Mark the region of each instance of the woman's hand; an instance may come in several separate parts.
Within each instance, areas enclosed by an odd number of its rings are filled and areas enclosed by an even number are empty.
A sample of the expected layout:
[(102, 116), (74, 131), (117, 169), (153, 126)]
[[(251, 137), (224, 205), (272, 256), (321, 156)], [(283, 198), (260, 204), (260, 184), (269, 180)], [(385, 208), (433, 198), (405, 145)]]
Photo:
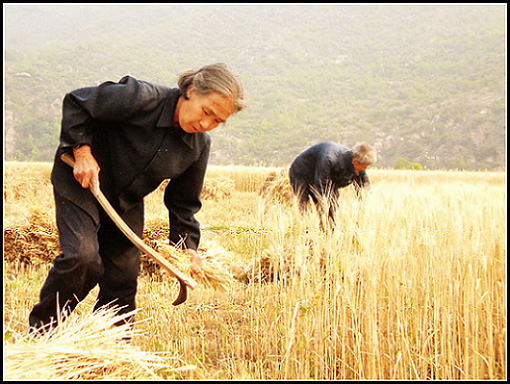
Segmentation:
[(86, 189), (92, 186), (92, 187), (99, 188), (99, 174), (100, 168), (97, 162), (91, 153), (91, 149), (89, 145), (84, 145), (80, 147), (73, 149), (75, 161), (74, 169), (73, 173), (76, 180)]
[(199, 274), (202, 270), (202, 260), (200, 256), (198, 254), (196, 250), (192, 249), (187, 249), (183, 252), (190, 256), (191, 266), (191, 273), (194, 274)]

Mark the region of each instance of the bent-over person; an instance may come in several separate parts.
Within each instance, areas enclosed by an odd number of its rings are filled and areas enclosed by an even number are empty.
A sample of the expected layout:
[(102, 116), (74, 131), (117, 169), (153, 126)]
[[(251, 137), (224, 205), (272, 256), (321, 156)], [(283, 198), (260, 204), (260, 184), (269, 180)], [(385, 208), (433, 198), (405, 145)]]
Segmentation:
[[(332, 142), (323, 142), (309, 148), (297, 156), (293, 161), (289, 170), (289, 177), (292, 188), (299, 201), (299, 206), (302, 211), (306, 210), (310, 198), (316, 204), (321, 216), (327, 212), (330, 222), (334, 225), (334, 216), (340, 188), (344, 188), (353, 184), (358, 198), (362, 198), (361, 188), (370, 188), (370, 183), (366, 169), (376, 161), (376, 153), (373, 147), (365, 143), (357, 144), (351, 149), (343, 145)], [(322, 207), (322, 203), (326, 203), (326, 207)]]
[[(164, 200), (169, 216), (169, 240), (171, 244), (180, 245), (192, 261), (192, 273), (200, 272), (202, 263), (197, 251), (200, 239), (200, 227), (195, 215), (202, 206), (200, 198), (212, 141), (208, 133), (245, 106), (241, 81), (226, 64), (219, 63), (181, 74), (176, 88), (153, 84), (126, 75), (118, 82), (106, 82), (96, 86), (78, 89), (67, 94), (64, 99), (60, 143), (57, 150), (51, 176), (54, 192), (57, 225), (62, 253), (57, 257), (41, 290), (39, 303), (34, 306), (29, 318), (30, 325), (41, 332), (58, 320), (57, 313), (68, 314), (98, 284), (99, 292), (95, 309), (107, 305), (117, 305), (120, 309), (118, 313), (127, 313), (134, 310), (141, 253), (110, 219), (88, 188), (93, 183), (99, 184), (103, 193), (129, 227), (141, 238), (143, 234), (143, 199), (165, 180), (170, 179), (164, 191)], [(63, 153), (73, 154), (75, 161), (74, 170), (60, 159)]]

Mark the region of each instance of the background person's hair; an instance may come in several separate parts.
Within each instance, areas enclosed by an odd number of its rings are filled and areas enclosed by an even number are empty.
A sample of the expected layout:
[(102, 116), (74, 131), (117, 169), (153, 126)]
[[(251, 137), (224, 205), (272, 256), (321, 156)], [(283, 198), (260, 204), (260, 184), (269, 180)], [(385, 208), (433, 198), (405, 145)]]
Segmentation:
[(352, 154), (353, 158), (357, 160), (359, 164), (366, 165), (370, 165), (376, 162), (377, 155), (375, 149), (371, 145), (364, 143), (359, 143), (354, 146), (352, 150)]
[(199, 95), (204, 95), (213, 92), (218, 92), (229, 99), (232, 103), (235, 113), (240, 111), (247, 106), (244, 97), (244, 89), (241, 81), (238, 75), (236, 75), (230, 67), (223, 63), (217, 63), (203, 67), (197, 71), (192, 70), (184, 72), (179, 76), (178, 85), (182, 95), (187, 99), (187, 91), (189, 86), (193, 83), (195, 89)]

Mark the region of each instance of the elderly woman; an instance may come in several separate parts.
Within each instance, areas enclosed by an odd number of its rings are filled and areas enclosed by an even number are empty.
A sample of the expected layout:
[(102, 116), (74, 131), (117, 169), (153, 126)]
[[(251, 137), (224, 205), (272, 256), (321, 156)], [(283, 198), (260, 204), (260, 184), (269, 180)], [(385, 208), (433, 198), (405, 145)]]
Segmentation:
[[(88, 189), (91, 183), (100, 183), (102, 191), (123, 219), (140, 238), (143, 232), (143, 198), (158, 187), (163, 180), (170, 179), (164, 193), (164, 202), (169, 212), (169, 239), (172, 244), (181, 246), (191, 259), (194, 273), (200, 271), (201, 259), (197, 252), (200, 239), (200, 230), (195, 215), (201, 208), (200, 197), (210, 150), (211, 140), (207, 133), (226, 121), (231, 115), (243, 109), (245, 105), (241, 81), (227, 65), (219, 63), (183, 73), (178, 79), (178, 89), (152, 84), (127, 76), (117, 83), (107, 82), (94, 87), (78, 89), (67, 94), (64, 99), (60, 144), (57, 150), (51, 178), (54, 189), (57, 223), (62, 254), (57, 256), (40, 293), (40, 301), (32, 310), (29, 320), (31, 326), (42, 330), (57, 319), (57, 312), (70, 313), (98, 283), (100, 288), (96, 308), (109, 304), (118, 305), (121, 314), (134, 310), (140, 260), (138, 250), (119, 230), (100, 206)], [(74, 170), (61, 160), (62, 153), (72, 153), (75, 159)]]
[(351, 149), (341, 144), (330, 142), (324, 142), (309, 148), (294, 159), (289, 170), (289, 175), (294, 194), (298, 197), (301, 210), (305, 210), (311, 197), (322, 213), (321, 200), (327, 203), (328, 214), (330, 222), (334, 224), (334, 214), (339, 189), (353, 184), (358, 198), (361, 198), (361, 188), (370, 186), (370, 182), (365, 169), (376, 161), (376, 153), (373, 147), (364, 143), (358, 144)]

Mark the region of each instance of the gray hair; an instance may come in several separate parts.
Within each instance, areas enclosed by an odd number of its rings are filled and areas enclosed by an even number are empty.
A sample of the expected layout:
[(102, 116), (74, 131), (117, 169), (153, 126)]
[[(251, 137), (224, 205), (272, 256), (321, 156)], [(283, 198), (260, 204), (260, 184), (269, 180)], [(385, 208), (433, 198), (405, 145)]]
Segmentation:
[(232, 70), (230, 67), (223, 63), (218, 63), (209, 65), (203, 67), (197, 71), (190, 70), (183, 73), (179, 76), (178, 85), (182, 95), (187, 99), (187, 93), (188, 87), (192, 84), (199, 95), (204, 95), (213, 92), (218, 92), (230, 100), (234, 109), (234, 113), (241, 111), (246, 105), (244, 98), (244, 89), (240, 79)]
[(370, 165), (376, 162), (377, 155), (375, 149), (370, 145), (365, 143), (361, 143), (355, 145), (352, 150), (352, 154), (353, 158), (357, 160), (359, 164), (366, 165)]

